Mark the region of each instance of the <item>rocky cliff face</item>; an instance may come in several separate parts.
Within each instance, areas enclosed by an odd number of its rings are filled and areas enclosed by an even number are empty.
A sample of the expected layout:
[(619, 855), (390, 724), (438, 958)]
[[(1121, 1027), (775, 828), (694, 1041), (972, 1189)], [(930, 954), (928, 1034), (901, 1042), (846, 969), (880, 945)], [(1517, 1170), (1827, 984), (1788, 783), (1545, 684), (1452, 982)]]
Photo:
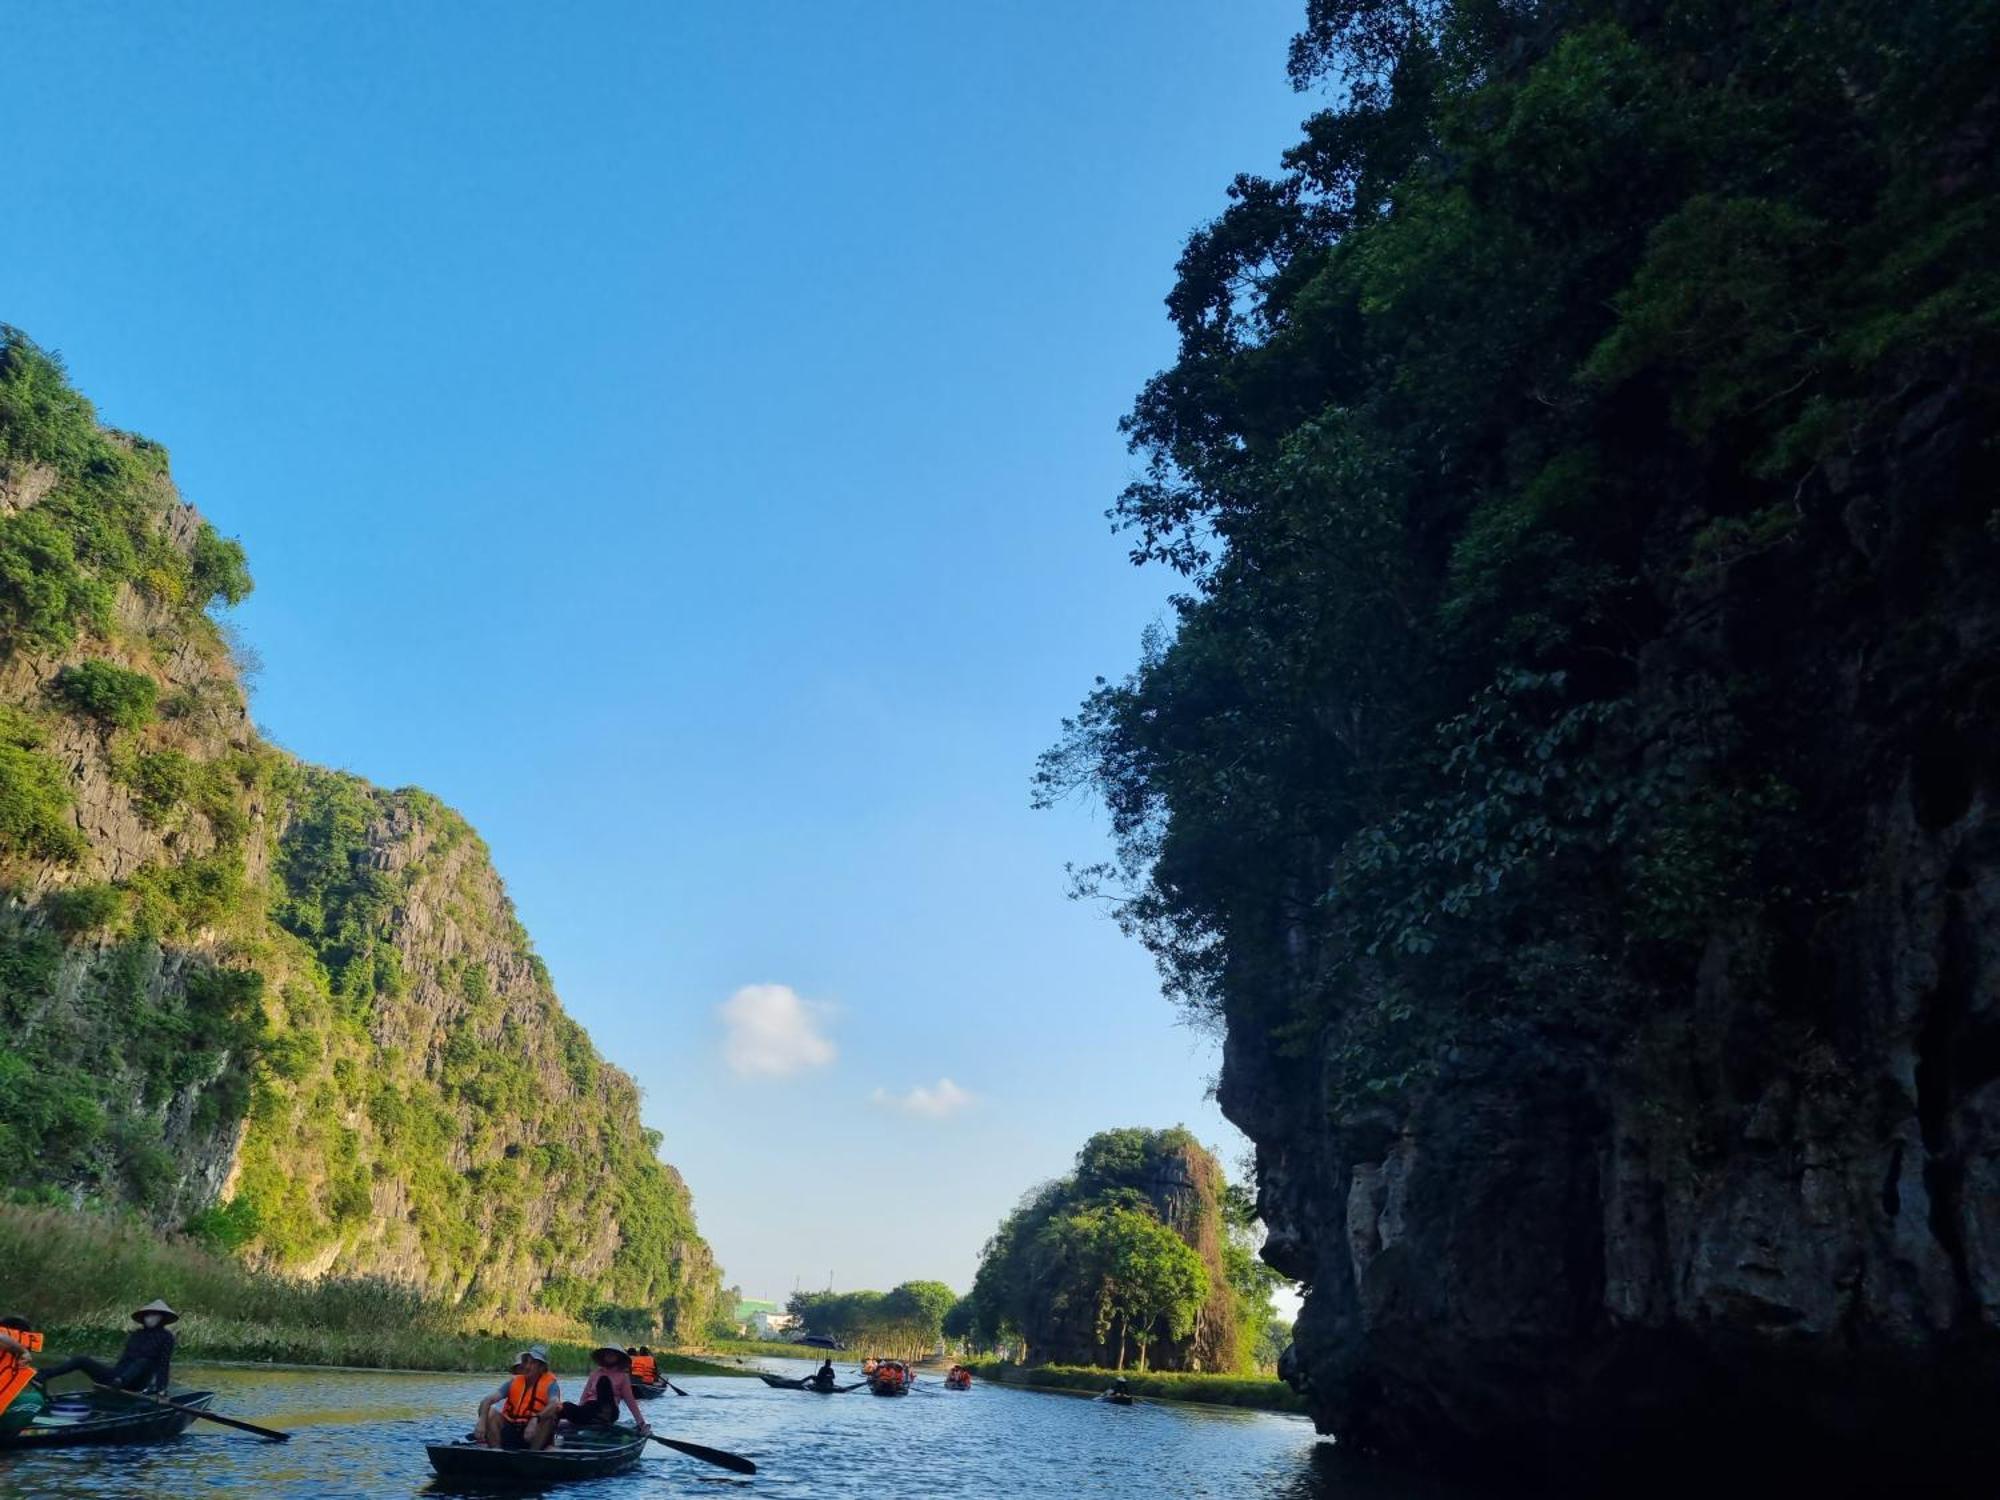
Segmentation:
[(720, 1282), (683, 1184), (639, 1122), (637, 1091), (564, 1013), (480, 840), (460, 817), (423, 791), (388, 791), (304, 764), (262, 742), (251, 725), (227, 641), (206, 610), (248, 589), (240, 555), (175, 495), (160, 449), (102, 428), (45, 356), (14, 334), (0, 351), (0, 870), (8, 891), (0, 922), (0, 1176), (18, 1192), (122, 1202), (298, 1272), (390, 1274), (481, 1309), (622, 1307), (699, 1328)]
[(1992, 402), (1948, 381), (1909, 402), (1888, 450), (1827, 475), (1805, 499), (1816, 520), (1787, 550), (1693, 585), (1659, 578), (1671, 615), (1643, 656), (1637, 694), (1666, 704), (1697, 675), (1753, 672), (1766, 691), (1754, 711), (1809, 817), (1789, 826), (1806, 846), (1772, 862), (1797, 880), (1760, 909), (1706, 930), (1686, 984), (1618, 1002), (1637, 976), (1605, 974), (1602, 1011), (1562, 1010), (1463, 1023), (1426, 1083), (1370, 1106), (1341, 1091), (1351, 1035), (1335, 1025), (1316, 1049), (1282, 1049), (1255, 1023), (1231, 1030), (1220, 1096), (1258, 1146), (1270, 1261), (1311, 1285), (1290, 1365), (1326, 1425), (1358, 1445), (1468, 1466), (1534, 1452), (1557, 1474), (1583, 1460), (1671, 1450), (1697, 1429), (1713, 1454), (1770, 1453), (1906, 1481), (1960, 1475), (1991, 1451), (1982, 1403), (2000, 1376), (2000, 841), (1992, 811), (2000, 786), (2000, 608), (1980, 534), (1994, 490)]

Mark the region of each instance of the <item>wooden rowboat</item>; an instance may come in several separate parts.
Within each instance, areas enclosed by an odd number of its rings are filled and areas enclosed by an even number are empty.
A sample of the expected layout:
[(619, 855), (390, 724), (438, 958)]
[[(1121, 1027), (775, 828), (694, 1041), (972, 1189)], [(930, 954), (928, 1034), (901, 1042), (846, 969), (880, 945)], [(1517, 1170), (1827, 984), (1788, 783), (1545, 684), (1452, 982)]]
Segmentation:
[(636, 1464), (646, 1448), (647, 1439), (630, 1428), (620, 1427), (576, 1431), (545, 1450), (504, 1450), (462, 1441), (426, 1446), (433, 1469), (444, 1479), (507, 1486), (533, 1486), (619, 1474)]
[(665, 1380), (650, 1381), (631, 1380), (631, 1385), (635, 1398), (641, 1400), (653, 1400), (664, 1396), (670, 1388)]
[(824, 1385), (811, 1378), (787, 1378), (763, 1372), (756, 1372), (765, 1383), (773, 1388), (805, 1391), (823, 1394), (837, 1394), (849, 1392), (871, 1383), (866, 1380), (843, 1386), (838, 1384)]
[(870, 1382), (872, 1393), (878, 1396), (889, 1397), (906, 1395), (914, 1381), (902, 1367), (885, 1365), (878, 1368)]
[(123, 1392), (102, 1387), (54, 1394), (46, 1408), (16, 1432), (0, 1434), (0, 1450), (104, 1444), (146, 1443), (168, 1440), (181, 1434), (213, 1400), (213, 1391), (185, 1392), (170, 1398), (178, 1410), (128, 1396)]

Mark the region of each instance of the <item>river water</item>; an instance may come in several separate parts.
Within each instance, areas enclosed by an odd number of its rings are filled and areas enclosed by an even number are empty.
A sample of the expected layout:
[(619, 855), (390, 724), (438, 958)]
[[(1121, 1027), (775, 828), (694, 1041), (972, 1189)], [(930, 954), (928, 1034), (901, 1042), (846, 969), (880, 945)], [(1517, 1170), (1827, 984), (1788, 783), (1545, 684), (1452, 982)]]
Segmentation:
[[(1223, 1500), (1444, 1500), (1445, 1492), (1361, 1466), (1344, 1465), (1301, 1417), (1169, 1404), (1115, 1407), (1085, 1399), (978, 1384), (968, 1393), (951, 1393), (927, 1372), (910, 1396), (886, 1401), (861, 1390), (836, 1397), (773, 1389), (749, 1378), (675, 1377), (690, 1396), (648, 1403), (649, 1420), (660, 1433), (744, 1454), (761, 1466), (756, 1477), (742, 1477), (654, 1446), (639, 1468), (617, 1478), (564, 1485), (564, 1497), (707, 1496), (714, 1500), (779, 1500), (883, 1494), (899, 1497), (1214, 1497)], [(0, 1454), (0, 1498), (287, 1497), (405, 1496), (437, 1493), (423, 1444), (460, 1435), (497, 1377), (187, 1366), (177, 1367), (177, 1386), (217, 1390), (216, 1410), (294, 1433), (291, 1443), (278, 1446), (201, 1421), (175, 1442), (129, 1449), (93, 1448)], [(765, 1361), (763, 1367), (789, 1374), (809, 1373), (805, 1362)]]

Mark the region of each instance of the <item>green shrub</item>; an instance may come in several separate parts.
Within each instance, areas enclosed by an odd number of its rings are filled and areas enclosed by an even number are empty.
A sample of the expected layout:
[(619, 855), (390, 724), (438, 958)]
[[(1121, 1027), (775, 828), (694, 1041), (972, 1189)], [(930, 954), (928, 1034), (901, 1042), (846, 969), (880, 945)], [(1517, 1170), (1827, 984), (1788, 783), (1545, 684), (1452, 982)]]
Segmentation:
[(77, 621), (104, 624), (109, 619), (110, 591), (87, 575), (79, 562), (72, 538), (51, 518), (37, 508), (0, 519), (0, 641), (9, 649), (60, 650), (75, 641)]
[(94, 883), (52, 892), (43, 903), (53, 925), (61, 932), (74, 936), (101, 929), (122, 913), (125, 903), (124, 895), (110, 884)]
[(83, 851), (84, 843), (70, 816), (71, 790), (62, 765), (46, 754), (0, 742), (0, 851), (58, 860), (74, 859)]
[(192, 588), (191, 593), (195, 601), (204, 605), (219, 600), (229, 607), (239, 604), (251, 593), (253, 587), (244, 550), (238, 541), (221, 537), (212, 526), (204, 523), (194, 543), (190, 559)]
[(186, 1234), (206, 1248), (225, 1253), (233, 1253), (253, 1241), (259, 1230), (259, 1222), (254, 1203), (246, 1197), (239, 1196), (232, 1201), (205, 1209), (191, 1217), (185, 1225)]
[(198, 765), (179, 750), (168, 749), (140, 755), (133, 767), (129, 781), (140, 807), (150, 817), (157, 821), (190, 802), (199, 777)]
[(75, 711), (90, 715), (110, 727), (132, 729), (139, 728), (153, 719), (158, 699), (158, 683), (145, 673), (131, 671), (104, 660), (90, 660), (64, 668), (54, 680), (55, 693)]

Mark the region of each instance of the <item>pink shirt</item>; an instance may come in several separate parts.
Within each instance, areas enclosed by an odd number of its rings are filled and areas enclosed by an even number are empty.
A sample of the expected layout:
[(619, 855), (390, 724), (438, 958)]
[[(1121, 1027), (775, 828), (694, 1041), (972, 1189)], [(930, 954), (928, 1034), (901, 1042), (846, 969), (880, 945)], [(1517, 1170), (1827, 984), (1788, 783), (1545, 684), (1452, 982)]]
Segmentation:
[(644, 1419), (631, 1386), (628, 1369), (610, 1369), (593, 1364), (583, 1383), (581, 1404), (588, 1405), (596, 1398), (598, 1381), (608, 1383), (614, 1398), (624, 1403), (638, 1425), (645, 1426)]

